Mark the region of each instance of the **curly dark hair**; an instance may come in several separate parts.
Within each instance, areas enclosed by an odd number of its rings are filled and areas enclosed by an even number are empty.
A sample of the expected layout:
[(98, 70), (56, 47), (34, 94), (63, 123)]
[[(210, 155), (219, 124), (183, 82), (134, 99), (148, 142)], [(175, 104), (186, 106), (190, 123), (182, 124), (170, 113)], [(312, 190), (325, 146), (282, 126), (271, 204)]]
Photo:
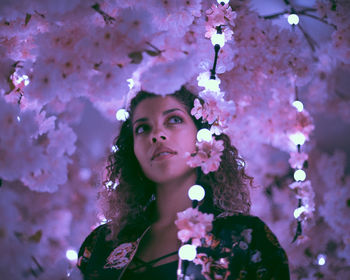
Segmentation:
[[(100, 193), (100, 205), (104, 214), (107, 219), (112, 221), (112, 232), (116, 233), (125, 226), (134, 222), (140, 223), (140, 220), (148, 224), (155, 220), (156, 214), (155, 203), (151, 202), (155, 192), (155, 183), (149, 180), (144, 174), (133, 150), (133, 135), (132, 124), (133, 114), (139, 103), (145, 99), (159, 97), (158, 95), (144, 91), (140, 91), (131, 101), (129, 112), (130, 116), (122, 125), (119, 134), (115, 140), (116, 151), (111, 154), (108, 159), (107, 172), (107, 180), (103, 183), (112, 182), (118, 182), (117, 188), (104, 188)], [(216, 140), (222, 139), (224, 143), (224, 148), (219, 169), (215, 172), (205, 174), (197, 167), (197, 183), (202, 185), (206, 190), (206, 208), (203, 212), (213, 212), (214, 214), (229, 215), (237, 213), (249, 213), (251, 204), (249, 192), (249, 187), (252, 183), (253, 178), (249, 176), (245, 173), (245, 163), (243, 159), (239, 157), (237, 149), (231, 144), (230, 139), (226, 134), (221, 134), (216, 136)], [(208, 123), (198, 120), (191, 115), (191, 110), (197, 97), (202, 103), (204, 101), (183, 87), (181, 89), (172, 94), (168, 95), (173, 97), (183, 104), (194, 122), (198, 130), (202, 128), (209, 128)]]

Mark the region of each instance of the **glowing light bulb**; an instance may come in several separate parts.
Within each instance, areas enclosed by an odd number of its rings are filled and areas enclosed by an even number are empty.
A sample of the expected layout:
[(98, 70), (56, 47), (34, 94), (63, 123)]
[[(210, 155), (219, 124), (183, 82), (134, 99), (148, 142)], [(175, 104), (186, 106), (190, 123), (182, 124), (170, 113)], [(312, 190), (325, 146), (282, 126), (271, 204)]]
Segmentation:
[(300, 169), (299, 169), (295, 171), (294, 174), (294, 179), (297, 181), (304, 181), (306, 177), (306, 174), (304, 170)]
[(317, 264), (321, 266), (325, 265), (326, 263), (327, 256), (324, 254), (319, 254), (317, 257)]
[(297, 14), (290, 14), (288, 17), (288, 23), (291, 25), (297, 25), (299, 22), (299, 18)]
[(78, 256), (77, 252), (73, 249), (68, 249), (66, 252), (66, 257), (69, 261), (74, 262), (76, 262), (78, 258)]
[(188, 195), (191, 200), (195, 200), (200, 201), (204, 198), (205, 194), (205, 191), (203, 187), (199, 185), (194, 185), (189, 189), (188, 194)]
[(135, 81), (131, 78), (127, 79), (127, 80), (129, 88), (130, 89), (132, 89), (134, 87), (135, 83)]
[(204, 129), (200, 129), (197, 133), (197, 140), (200, 142), (204, 141), (206, 142), (210, 142), (212, 139), (212, 132), (211, 134), (210, 130), (203, 128)]
[(303, 206), (300, 207), (295, 209), (293, 214), (294, 214), (295, 219), (299, 218), (300, 215), (304, 212), (305, 212), (306, 208)]
[(292, 142), (296, 145), (303, 145), (305, 143), (306, 139), (304, 134), (300, 132), (296, 132), (298, 133), (291, 134), (289, 137)]
[(219, 92), (220, 90), (219, 84), (221, 83), (221, 80), (217, 78), (213, 79), (209, 79), (205, 81), (204, 82), (204, 87), (208, 90), (216, 92)]
[(178, 253), (180, 258), (183, 260), (186, 260), (191, 261), (195, 259), (197, 253), (196, 248), (194, 245), (188, 244), (184, 244), (186, 245), (181, 246)]
[(21, 120), (20, 116), (17, 116), (17, 121), (20, 122)]
[(224, 5), (230, 2), (228, 1), (230, 0), (217, 0), (218, 4)]
[(211, 41), (213, 45), (213, 46), (218, 45), (219, 45), (221, 49), (224, 46), (225, 42), (225, 38), (224, 34), (220, 34), (216, 33), (211, 36)]
[(297, 110), (298, 112), (302, 112), (304, 108), (304, 106), (302, 102), (298, 100), (295, 100), (292, 104)]
[(119, 109), (116, 114), (116, 116), (117, 120), (122, 121), (126, 121), (129, 117), (129, 113), (124, 109)]

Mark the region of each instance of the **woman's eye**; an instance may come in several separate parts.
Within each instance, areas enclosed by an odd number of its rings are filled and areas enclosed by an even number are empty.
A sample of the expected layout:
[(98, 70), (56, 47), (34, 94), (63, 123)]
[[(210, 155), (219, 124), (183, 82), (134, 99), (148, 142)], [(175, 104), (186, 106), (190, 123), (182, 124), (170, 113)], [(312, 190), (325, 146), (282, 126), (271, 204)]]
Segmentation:
[(172, 116), (174, 117), (170, 117), (168, 122), (172, 124), (182, 123), (183, 122), (182, 118), (177, 116)]
[(136, 134), (140, 134), (145, 132), (147, 128), (146, 125), (141, 125), (137, 127), (136, 126), (135, 133)]

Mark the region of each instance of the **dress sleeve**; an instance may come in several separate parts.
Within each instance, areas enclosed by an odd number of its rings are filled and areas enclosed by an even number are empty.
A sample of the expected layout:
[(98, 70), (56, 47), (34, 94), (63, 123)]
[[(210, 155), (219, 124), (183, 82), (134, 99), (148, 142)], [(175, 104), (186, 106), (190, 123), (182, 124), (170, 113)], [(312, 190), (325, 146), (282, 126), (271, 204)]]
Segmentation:
[(254, 242), (253, 246), (255, 246), (257, 251), (261, 252), (261, 264), (263, 268), (267, 270), (266, 272), (269, 277), (268, 279), (281, 279), (286, 280), (290, 279), (288, 260), (287, 256), (284, 250), (279, 243), (277, 238), (270, 229), (263, 221), (256, 217), (254, 217), (253, 220), (255, 225), (254, 227), (253, 238)]
[(106, 272), (103, 267), (108, 256), (113, 247), (113, 242), (105, 239), (109, 235), (110, 231), (108, 224), (105, 224), (98, 227), (92, 231), (84, 241), (80, 248), (78, 255), (78, 259), (77, 266), (80, 270), (85, 280), (86, 279), (108, 279), (107, 274), (105, 278), (102, 278)]

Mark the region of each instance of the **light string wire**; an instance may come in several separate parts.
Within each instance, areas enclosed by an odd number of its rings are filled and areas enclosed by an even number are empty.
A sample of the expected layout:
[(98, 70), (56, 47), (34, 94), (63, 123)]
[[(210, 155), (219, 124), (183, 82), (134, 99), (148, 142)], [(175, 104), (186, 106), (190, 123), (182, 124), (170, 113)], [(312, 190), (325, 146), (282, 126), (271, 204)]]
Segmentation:
[[(186, 269), (189, 263), (195, 259), (197, 255), (196, 245), (192, 244), (192, 237), (187, 242), (183, 242), (179, 250), (179, 257), (177, 273), (177, 280), (184, 280), (186, 276)], [(219, 51), (221, 47), (223, 47), (225, 41), (224, 36), (221, 25), (215, 27), (216, 31), (211, 37), (211, 41), (214, 46), (214, 55), (215, 53), (212, 69), (210, 69), (210, 75), (208, 83), (210, 86), (210, 82), (217, 80), (216, 77), (216, 70), (218, 58)], [(195, 185), (190, 188), (189, 192), (189, 196), (192, 201), (192, 209), (199, 211), (196, 213), (201, 213), (198, 208), (199, 206), (199, 201), (203, 199), (205, 194), (203, 186)], [(199, 131), (197, 135), (197, 143), (201, 141), (210, 141), (213, 139), (210, 131), (205, 129)], [(190, 194), (191, 190), (195, 189), (196, 188), (197, 192), (203, 192), (203, 196), (199, 198)], [(216, 83), (214, 93), (215, 91), (219, 97), (220, 94), (219, 83)], [(224, 8), (226, 4), (229, 8), (228, 1), (219, 1), (217, 2)], [(213, 91), (212, 88), (206, 88), (204, 91), (208, 90)], [(205, 121), (203, 117), (202, 115), (202, 121)], [(215, 122), (219, 121), (216, 118)]]
[[(297, 131), (299, 137), (292, 139), (292, 141), (296, 146), (296, 152), (290, 152), (290, 163), (292, 168), (294, 168), (294, 182), (289, 185), (290, 189), (294, 191), (295, 196), (298, 200), (298, 205), (294, 212), (294, 217), (297, 221), (297, 225), (295, 233), (293, 238), (292, 243), (296, 242), (298, 240), (300, 241), (304, 238), (303, 233), (303, 224), (307, 221), (313, 218), (314, 206), (314, 194), (310, 180), (306, 181), (306, 174), (304, 169), (308, 167), (308, 154), (302, 151), (302, 146), (306, 143), (306, 138), (302, 131)], [(296, 114), (296, 121), (298, 121), (298, 114), (303, 114), (305, 111), (303, 103), (299, 99), (298, 87), (294, 84), (295, 94), (295, 98), (293, 104), (297, 111)]]
[[(308, 136), (304, 135), (303, 131), (299, 130), (293, 136), (292, 141), (296, 146), (296, 153), (290, 152), (290, 163), (292, 168), (294, 168), (294, 180), (296, 181), (289, 185), (290, 189), (294, 190), (295, 196), (298, 200), (298, 205), (293, 214), (297, 222), (295, 233), (292, 242), (300, 241), (304, 239), (303, 232), (303, 224), (307, 221), (313, 219), (313, 213), (315, 209), (314, 204), (314, 192), (310, 181), (305, 181), (306, 177), (306, 174), (304, 170), (308, 165), (307, 161), (308, 157), (307, 153), (302, 152), (302, 147), (307, 140)], [(297, 26), (304, 36), (312, 51), (314, 53), (317, 44), (300, 25), (299, 20), (299, 16), (294, 6), (289, 1), (285, 0), (285, 2), (290, 8), (290, 12), (287, 19), (289, 24), (290, 24), (295, 35), (295, 27)], [(300, 100), (298, 87), (296, 84), (296, 76), (291, 79), (294, 89), (294, 100), (292, 104), (296, 109), (296, 121), (298, 124), (298, 116), (300, 119), (302, 114), (308, 114), (304, 108), (303, 104)]]

